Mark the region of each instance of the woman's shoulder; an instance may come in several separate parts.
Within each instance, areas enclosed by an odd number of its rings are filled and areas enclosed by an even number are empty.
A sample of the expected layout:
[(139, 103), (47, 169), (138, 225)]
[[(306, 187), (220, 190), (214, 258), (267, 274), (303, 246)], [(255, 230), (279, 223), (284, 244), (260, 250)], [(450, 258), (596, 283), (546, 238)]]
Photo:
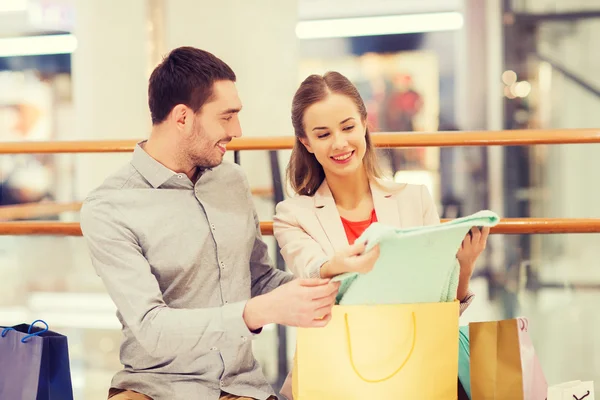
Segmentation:
[(276, 214), (289, 213), (296, 213), (302, 210), (314, 207), (314, 199), (312, 196), (302, 195), (295, 195), (278, 203), (276, 207)]
[(403, 182), (397, 182), (393, 180), (389, 179), (376, 179), (375, 183), (383, 191), (393, 195), (413, 195), (420, 194), (425, 186), (426, 185), (420, 184), (415, 184)]

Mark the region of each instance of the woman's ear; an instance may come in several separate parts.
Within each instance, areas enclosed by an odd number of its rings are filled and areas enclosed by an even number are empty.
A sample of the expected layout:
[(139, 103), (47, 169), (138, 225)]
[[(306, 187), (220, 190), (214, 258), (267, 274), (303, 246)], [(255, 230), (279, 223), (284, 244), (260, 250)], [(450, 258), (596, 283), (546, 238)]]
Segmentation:
[(312, 154), (313, 152), (310, 146), (309, 142), (307, 138), (299, 138), (299, 140), (306, 149), (308, 152)]

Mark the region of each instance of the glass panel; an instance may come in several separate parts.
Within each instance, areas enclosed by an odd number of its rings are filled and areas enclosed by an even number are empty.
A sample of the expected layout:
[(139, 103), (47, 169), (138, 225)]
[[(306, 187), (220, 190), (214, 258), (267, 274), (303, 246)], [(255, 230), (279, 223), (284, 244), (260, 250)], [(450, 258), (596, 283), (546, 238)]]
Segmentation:
[(574, 12), (599, 11), (598, 2), (594, 0), (568, 0), (570, 1), (562, 0), (512, 0), (511, 3), (514, 11), (524, 13), (559, 13)]
[[(598, 234), (580, 235), (531, 235), (530, 239), (535, 250), (531, 259), (523, 260), (517, 264), (485, 273), (485, 263), (480, 263), (478, 273), (481, 277), (473, 279), (471, 288), (477, 295), (476, 299), (461, 319), (461, 323), (524, 316), (530, 319), (530, 331), (544, 371), (549, 382), (559, 382), (578, 379), (597, 380), (600, 376), (597, 361), (600, 355), (594, 333), (600, 326), (600, 314), (596, 311), (600, 300), (600, 273), (597, 250), (592, 252), (587, 243), (597, 242), (600, 238)], [(586, 252), (578, 252), (578, 248), (587, 248)], [(558, 246), (562, 251), (554, 251)], [(492, 279), (485, 278), (492, 275)]]
[(585, 19), (577, 21), (567, 21), (545, 22), (539, 25), (537, 40), (538, 52), (551, 63), (563, 68), (599, 90), (600, 86), (600, 77), (597, 73), (599, 62), (597, 53), (589, 50), (594, 48), (596, 39), (600, 34), (600, 18), (595, 19)]

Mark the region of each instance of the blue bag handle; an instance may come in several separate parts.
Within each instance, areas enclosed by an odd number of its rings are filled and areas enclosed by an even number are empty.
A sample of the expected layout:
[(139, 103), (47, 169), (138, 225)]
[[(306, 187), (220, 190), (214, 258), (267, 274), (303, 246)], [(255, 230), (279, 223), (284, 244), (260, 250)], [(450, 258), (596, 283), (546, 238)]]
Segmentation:
[[(48, 331), (49, 330), (49, 326), (48, 325), (45, 321), (41, 320), (35, 320), (30, 326), (28, 330), (28, 335), (27, 335), (21, 339), (21, 343), (26, 343), (28, 338), (35, 336), (38, 336)], [(43, 330), (32, 334), (31, 331), (34, 325), (39, 322), (44, 323), (45, 327)], [(0, 336), (5, 337), (10, 330), (15, 330), (14, 328), (10, 327), (4, 329), (3, 330)]]

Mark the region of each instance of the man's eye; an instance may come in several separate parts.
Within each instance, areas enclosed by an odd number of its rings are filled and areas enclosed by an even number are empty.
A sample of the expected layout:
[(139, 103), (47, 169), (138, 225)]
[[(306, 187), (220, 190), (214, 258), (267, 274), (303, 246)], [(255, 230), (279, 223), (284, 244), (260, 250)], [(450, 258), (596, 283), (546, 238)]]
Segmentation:
[(230, 121), (232, 118), (232, 116), (227, 117), (223, 118), (225, 121)]

